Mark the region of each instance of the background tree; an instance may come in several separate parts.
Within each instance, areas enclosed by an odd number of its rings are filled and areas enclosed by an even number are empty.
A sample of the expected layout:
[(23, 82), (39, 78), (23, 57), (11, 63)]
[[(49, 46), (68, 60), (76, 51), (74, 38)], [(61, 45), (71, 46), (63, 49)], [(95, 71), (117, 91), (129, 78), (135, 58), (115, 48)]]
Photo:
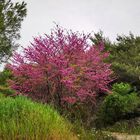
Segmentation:
[(130, 83), (134, 85), (138, 88), (140, 88), (139, 86), (140, 84), (140, 37), (138, 36), (134, 36), (131, 32), (128, 36), (122, 35), (117, 36), (116, 41), (117, 42), (113, 43), (103, 36), (103, 33), (99, 32), (100, 33), (95, 34), (93, 38), (90, 40), (92, 40), (94, 44), (98, 44), (100, 41), (104, 42), (104, 43), (106, 47), (110, 52), (110, 56), (108, 60), (108, 61), (112, 63), (112, 68), (116, 74), (119, 82), (120, 81), (121, 81)]
[(95, 45), (99, 45), (102, 41), (104, 43), (105, 49), (105, 50), (109, 50), (109, 52), (112, 45), (112, 42), (108, 39), (110, 38), (108, 38), (103, 35), (103, 31), (100, 30), (99, 32), (95, 33), (93, 37), (90, 38), (91, 40), (94, 44)]
[(134, 36), (134, 35), (130, 33), (129, 36), (118, 36), (117, 38), (117, 42), (112, 49), (112, 54), (110, 58), (111, 63), (112, 61), (113, 68), (116, 73), (121, 81), (128, 82), (132, 84), (137, 86), (137, 88), (139, 88), (140, 82), (140, 37), (138, 36)]
[(27, 10), (26, 9), (26, 3), (24, 2), (20, 3), (18, 2), (14, 3), (10, 0), (0, 0), (0, 63), (2, 62), (6, 62), (9, 57), (15, 49), (19, 46), (15, 41), (20, 38), (20, 34), (19, 30), (21, 27), (21, 23), (26, 15)]

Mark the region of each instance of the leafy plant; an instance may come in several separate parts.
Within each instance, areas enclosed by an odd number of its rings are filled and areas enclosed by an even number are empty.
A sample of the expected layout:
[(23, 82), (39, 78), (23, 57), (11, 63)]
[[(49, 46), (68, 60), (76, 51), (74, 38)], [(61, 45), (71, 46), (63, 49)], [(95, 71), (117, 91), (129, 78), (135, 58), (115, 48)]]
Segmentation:
[(118, 93), (122, 95), (124, 95), (128, 94), (133, 91), (132, 86), (130, 84), (121, 82), (122, 83), (117, 83), (113, 84), (112, 90), (113, 94), (114, 92)]
[(1, 72), (0, 73), (0, 85), (4, 86), (8, 86), (7, 81), (7, 80), (12, 78), (12, 74), (10, 70), (6, 69), (5, 69)]
[(7, 95), (11, 95), (15, 93), (15, 91), (10, 88), (7, 82), (8, 80), (12, 78), (12, 74), (11, 71), (5, 68), (1, 73), (0, 71), (0, 93), (3, 94)]
[(0, 86), (0, 93), (6, 95), (11, 95), (15, 93), (16, 92), (8, 87), (2, 86)]
[(97, 122), (98, 123), (105, 125), (112, 124), (119, 120), (127, 117), (128, 118), (130, 117), (129, 115), (127, 116), (127, 114), (135, 113), (135, 112), (140, 105), (140, 99), (137, 93), (133, 92), (129, 93), (131, 88), (132, 87), (128, 84), (120, 83), (122, 84), (116, 84), (113, 86), (113, 90), (112, 94), (108, 95), (104, 100), (102, 104), (98, 113), (98, 117)]

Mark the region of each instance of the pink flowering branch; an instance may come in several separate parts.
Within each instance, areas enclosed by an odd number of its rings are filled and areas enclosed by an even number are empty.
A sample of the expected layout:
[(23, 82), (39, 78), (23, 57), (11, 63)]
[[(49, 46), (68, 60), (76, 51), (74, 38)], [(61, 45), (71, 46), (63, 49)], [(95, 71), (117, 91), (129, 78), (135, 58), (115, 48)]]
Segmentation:
[(102, 43), (98, 46), (89, 45), (88, 40), (90, 35), (81, 34), (77, 32), (67, 31), (57, 26), (51, 33), (50, 35), (45, 35), (44, 39), (41, 37), (35, 38), (33, 43), (29, 47), (24, 49), (23, 54), (15, 53), (13, 60), (9, 67), (12, 71), (14, 76), (13, 80), (9, 82), (12, 88), (24, 94), (39, 97), (45, 98), (46, 102), (60, 103), (64, 101), (70, 103), (81, 102), (85, 102), (90, 99), (91, 101), (95, 101), (95, 96), (102, 92), (109, 92), (108, 84), (113, 80), (111, 76), (112, 72), (110, 68), (110, 64), (105, 63), (104, 60), (109, 56), (109, 52), (104, 52), (104, 46)]

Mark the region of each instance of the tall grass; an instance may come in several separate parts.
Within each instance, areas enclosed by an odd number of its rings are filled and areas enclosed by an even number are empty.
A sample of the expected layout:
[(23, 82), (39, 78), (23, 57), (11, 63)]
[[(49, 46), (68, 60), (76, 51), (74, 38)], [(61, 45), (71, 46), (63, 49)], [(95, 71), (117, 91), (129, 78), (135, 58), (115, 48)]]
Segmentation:
[(14, 99), (10, 97), (6, 97), (1, 96), (0, 99), (0, 139), (5, 140), (9, 140), (7, 139), (14, 140), (19, 140), (23, 139), (30, 140), (77, 140), (78, 138), (73, 134), (72, 130), (72, 126), (65, 120), (53, 109), (49, 106), (33, 102), (30, 100), (24, 97), (17, 97)]
[(38, 103), (34, 102), (27, 98), (22, 96), (19, 96), (15, 98), (7, 97), (2, 96), (2, 94), (0, 94), (0, 140), (113, 140), (115, 139), (111, 136), (107, 134), (94, 130), (85, 130), (80, 124), (76, 123), (72, 125), (65, 119), (58, 114), (52, 107)]

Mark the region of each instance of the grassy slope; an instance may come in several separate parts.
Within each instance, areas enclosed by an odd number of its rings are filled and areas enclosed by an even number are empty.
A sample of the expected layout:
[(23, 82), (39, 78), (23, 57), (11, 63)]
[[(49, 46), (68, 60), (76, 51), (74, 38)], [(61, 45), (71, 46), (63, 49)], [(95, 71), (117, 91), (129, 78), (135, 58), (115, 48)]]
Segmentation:
[(9, 97), (5, 98), (6, 97), (0, 97), (0, 139), (6, 140), (10, 138), (14, 140), (16, 139), (37, 140), (77, 140), (77, 138), (71, 131), (72, 128), (70, 124), (63, 119), (57, 112), (48, 106), (40, 104), (33, 102), (28, 99), (24, 97), (17, 97), (14, 99)]
[(30, 100), (25, 97), (21, 97), (21, 96), (15, 98), (7, 97), (0, 95), (0, 139), (5, 140), (9, 139), (14, 140), (20, 140), (24, 139), (29, 140), (115, 140), (108, 133), (100, 132), (102, 131), (90, 130), (86, 130), (78, 124), (74, 124), (72, 125), (58, 114), (54, 109), (49, 106), (34, 102)]

